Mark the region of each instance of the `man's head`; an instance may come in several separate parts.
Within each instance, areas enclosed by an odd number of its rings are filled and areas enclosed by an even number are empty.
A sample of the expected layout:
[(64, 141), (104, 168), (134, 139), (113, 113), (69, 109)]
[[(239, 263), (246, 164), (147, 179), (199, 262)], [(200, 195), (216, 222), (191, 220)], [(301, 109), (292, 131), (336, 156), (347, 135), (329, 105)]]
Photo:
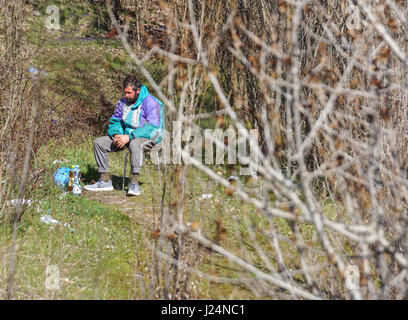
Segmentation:
[(123, 84), (123, 86), (124, 96), (127, 102), (132, 104), (136, 102), (138, 95), (140, 91), (141, 84), (135, 76), (128, 76), (124, 79)]

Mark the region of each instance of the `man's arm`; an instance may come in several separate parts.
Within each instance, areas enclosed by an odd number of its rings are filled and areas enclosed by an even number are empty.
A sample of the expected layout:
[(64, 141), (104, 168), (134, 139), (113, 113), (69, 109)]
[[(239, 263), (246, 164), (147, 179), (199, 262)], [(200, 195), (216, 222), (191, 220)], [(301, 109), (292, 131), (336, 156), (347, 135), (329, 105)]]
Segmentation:
[(116, 105), (114, 113), (110, 119), (108, 127), (107, 134), (112, 137), (113, 137), (118, 134), (120, 135), (124, 134), (124, 131), (122, 123), (123, 109), (123, 104), (120, 100)]

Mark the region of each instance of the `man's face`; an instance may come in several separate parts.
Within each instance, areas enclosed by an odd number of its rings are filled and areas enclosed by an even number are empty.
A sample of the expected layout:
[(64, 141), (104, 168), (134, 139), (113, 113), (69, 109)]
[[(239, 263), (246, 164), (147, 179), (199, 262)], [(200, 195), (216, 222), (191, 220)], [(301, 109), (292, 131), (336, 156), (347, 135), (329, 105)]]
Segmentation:
[(140, 91), (140, 88), (138, 88), (135, 92), (131, 86), (127, 86), (124, 90), (124, 96), (126, 100), (128, 103), (132, 103), (136, 102), (138, 95)]

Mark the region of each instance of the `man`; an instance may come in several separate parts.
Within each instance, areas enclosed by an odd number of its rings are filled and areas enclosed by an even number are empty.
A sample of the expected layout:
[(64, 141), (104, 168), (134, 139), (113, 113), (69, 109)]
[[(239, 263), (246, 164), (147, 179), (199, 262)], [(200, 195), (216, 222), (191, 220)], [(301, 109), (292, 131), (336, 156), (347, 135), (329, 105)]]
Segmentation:
[(163, 104), (149, 93), (146, 87), (140, 83), (136, 77), (132, 76), (127, 76), (123, 82), (123, 88), (124, 96), (117, 104), (113, 115), (110, 119), (107, 136), (96, 138), (94, 144), (94, 154), (100, 176), (99, 181), (94, 184), (84, 186), (85, 189), (91, 191), (108, 191), (113, 190), (112, 182), (110, 176), (108, 168), (108, 153), (123, 150), (123, 148), (128, 147), (130, 152), (131, 170), (131, 179), (128, 191), (128, 195), (140, 195), (140, 189), (138, 181), (143, 159), (143, 147), (153, 145), (152, 141), (159, 143), (161, 139), (160, 133), (164, 126), (164, 114), (162, 109)]

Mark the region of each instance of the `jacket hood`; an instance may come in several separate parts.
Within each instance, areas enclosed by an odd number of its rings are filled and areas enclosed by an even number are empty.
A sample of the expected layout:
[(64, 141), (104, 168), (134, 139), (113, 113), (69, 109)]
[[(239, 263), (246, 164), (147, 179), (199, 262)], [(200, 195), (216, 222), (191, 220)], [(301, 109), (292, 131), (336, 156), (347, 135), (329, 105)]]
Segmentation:
[(148, 90), (146, 86), (142, 85), (140, 88), (140, 91), (137, 100), (131, 107), (131, 109), (135, 109), (139, 107), (143, 101), (149, 94)]

